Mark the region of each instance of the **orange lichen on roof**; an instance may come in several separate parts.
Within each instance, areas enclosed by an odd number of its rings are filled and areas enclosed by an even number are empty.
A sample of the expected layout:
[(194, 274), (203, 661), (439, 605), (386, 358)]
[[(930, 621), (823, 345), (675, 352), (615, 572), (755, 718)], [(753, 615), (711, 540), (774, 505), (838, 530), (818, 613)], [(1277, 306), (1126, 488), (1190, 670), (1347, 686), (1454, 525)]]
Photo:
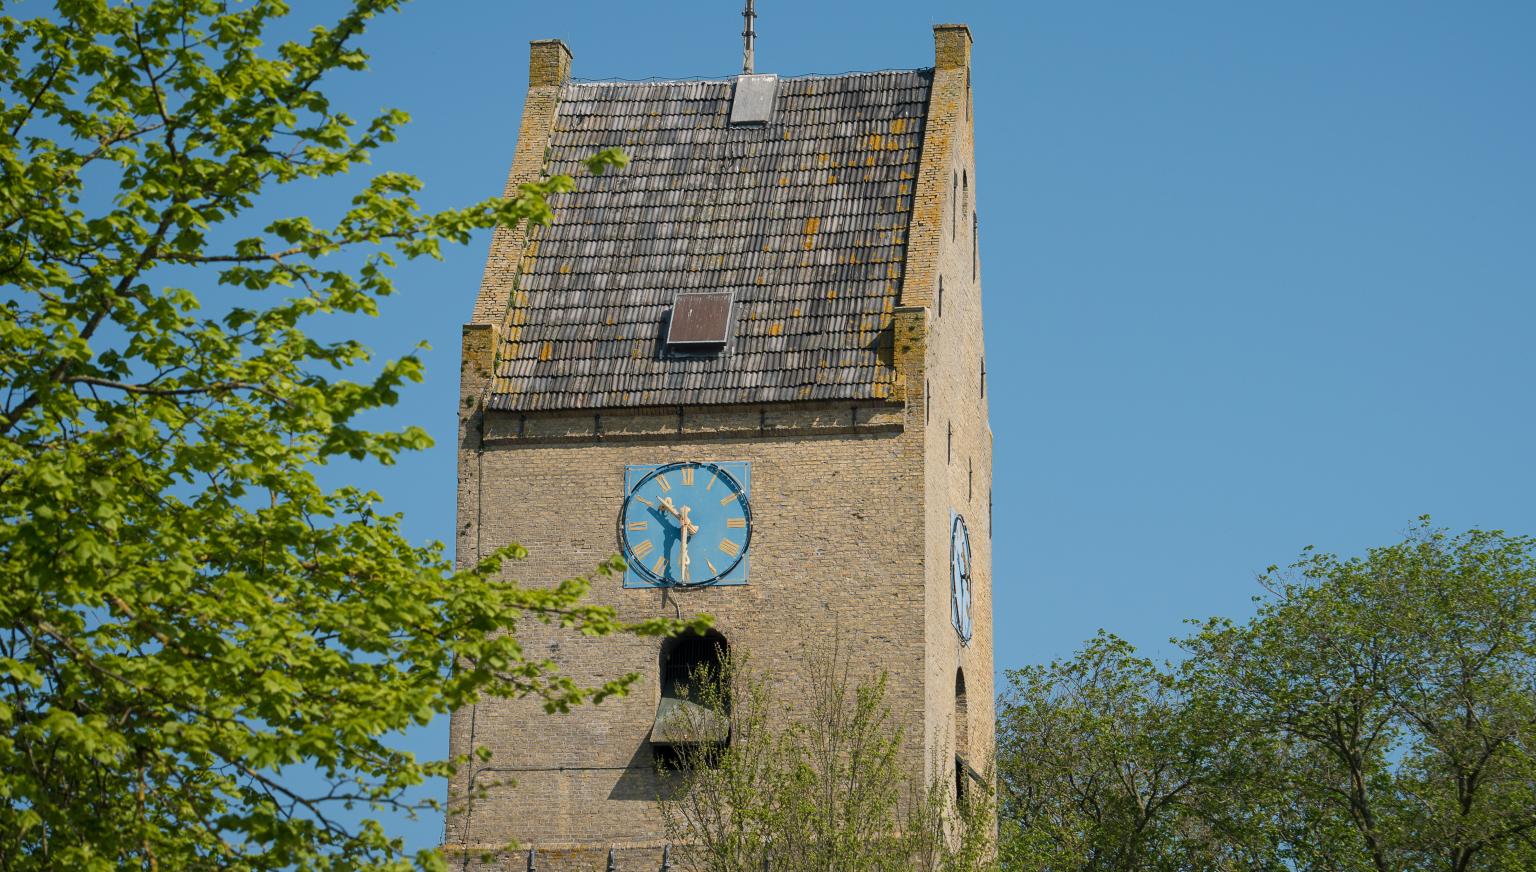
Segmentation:
[[(550, 173), (577, 169), (597, 140), (631, 149), (634, 161), (624, 172), (591, 179), (563, 199), (551, 225), (531, 230), (539, 246), (525, 250), (533, 267), (515, 279), (528, 289), (528, 300), (502, 322), (526, 321), (527, 327), (503, 327), (490, 406), (500, 410), (546, 410), (661, 404), (805, 401), (900, 396), (887, 337), (902, 278), (905, 229), (916, 209), (914, 189), (932, 77), (922, 70), (781, 81), (773, 120), (764, 128), (731, 128), (732, 83), (566, 83), (546, 156)], [(733, 296), (733, 353), (706, 360), (658, 356), (659, 323), (681, 289), (729, 287)]]
[(812, 216), (806, 219), (803, 230), (804, 239), (803, 244), (805, 249), (809, 250), (813, 248), (815, 243), (815, 236), (819, 231), (821, 220), (819, 216)]

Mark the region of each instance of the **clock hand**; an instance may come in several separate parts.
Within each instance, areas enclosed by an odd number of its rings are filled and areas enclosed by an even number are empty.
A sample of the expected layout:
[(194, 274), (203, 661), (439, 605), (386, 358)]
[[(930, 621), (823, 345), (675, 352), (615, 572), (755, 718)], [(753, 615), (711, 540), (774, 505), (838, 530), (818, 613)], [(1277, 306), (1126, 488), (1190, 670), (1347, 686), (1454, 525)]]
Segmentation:
[(699, 527), (688, 518), (692, 507), (685, 505), (679, 510), (670, 496), (659, 499), (659, 505), (678, 519), (681, 533), (681, 567), (680, 580), (686, 582), (688, 578), (688, 570), (691, 561), (688, 552), (688, 539), (690, 535), (698, 532)]
[(697, 529), (688, 519), (690, 508), (684, 505), (679, 515), (681, 534), (681, 567), (680, 580), (685, 583), (689, 580), (689, 573), (690, 559), (688, 549), (688, 544), (690, 532)]
[(690, 520), (691, 506), (683, 505), (679, 517), (681, 522), (682, 534), (681, 542), (682, 548), (682, 580), (687, 582), (691, 562), (688, 551), (688, 545), (689, 537), (699, 531), (699, 527)]
[(699, 529), (697, 525), (692, 523), (688, 517), (691, 507), (685, 505), (679, 510), (674, 504), (670, 496), (660, 499), (659, 504), (678, 519), (682, 525), (688, 528), (687, 533), (697, 533)]
[(695, 534), (699, 531), (699, 527), (690, 520), (689, 515), (691, 511), (691, 506), (683, 505), (678, 515), (681, 525), (689, 535)]

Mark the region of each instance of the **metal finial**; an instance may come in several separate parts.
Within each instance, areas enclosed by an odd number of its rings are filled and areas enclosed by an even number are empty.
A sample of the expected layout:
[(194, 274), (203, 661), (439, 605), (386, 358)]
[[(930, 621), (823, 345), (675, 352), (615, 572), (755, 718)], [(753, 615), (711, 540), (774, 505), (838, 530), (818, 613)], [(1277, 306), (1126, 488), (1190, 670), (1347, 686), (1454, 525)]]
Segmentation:
[(662, 865), (662, 872), (668, 872), (672, 867), (670, 859), (670, 844), (666, 844), (664, 847), (664, 851)]
[(616, 863), (616, 856), (614, 848), (610, 847), (610, 851), (608, 853), (606, 870), (609, 872), (616, 872), (617, 868)]
[(527, 872), (536, 872), (536, 849), (530, 846), (527, 858)]
[(747, 0), (743, 15), (745, 25), (743, 33), (744, 41), (744, 50), (742, 71), (744, 75), (753, 75), (754, 69), (755, 30), (754, 24), (756, 15), (755, 16), (754, 0)]

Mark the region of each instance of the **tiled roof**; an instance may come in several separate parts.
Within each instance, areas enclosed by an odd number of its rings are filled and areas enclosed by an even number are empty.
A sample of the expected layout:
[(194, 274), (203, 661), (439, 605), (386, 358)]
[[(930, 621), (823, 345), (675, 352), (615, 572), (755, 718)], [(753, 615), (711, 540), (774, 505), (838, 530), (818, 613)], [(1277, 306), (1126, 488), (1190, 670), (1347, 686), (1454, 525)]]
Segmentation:
[[(637, 406), (882, 398), (892, 392), (891, 321), (899, 290), (932, 71), (921, 70), (782, 79), (769, 124), (730, 127), (732, 82), (572, 83), (563, 86), (549, 150), (549, 172), (578, 175), (578, 191), (553, 198), (554, 223), (535, 234), (525, 252), (497, 360), (490, 407), (504, 410), (589, 409)], [(684, 357), (666, 353), (661, 333), (677, 292), (697, 289), (730, 290), (736, 295), (731, 342), (720, 354)], [(623, 148), (632, 159), (629, 168), (596, 177), (578, 174), (580, 160), (609, 145)]]

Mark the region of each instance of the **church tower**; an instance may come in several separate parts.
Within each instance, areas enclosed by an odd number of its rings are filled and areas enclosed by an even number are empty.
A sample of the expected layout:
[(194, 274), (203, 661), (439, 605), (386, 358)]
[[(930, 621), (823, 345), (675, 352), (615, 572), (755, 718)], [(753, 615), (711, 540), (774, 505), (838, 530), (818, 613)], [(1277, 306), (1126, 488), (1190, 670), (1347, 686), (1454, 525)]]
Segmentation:
[[(461, 566), (514, 541), (531, 556), (506, 571), (526, 584), (552, 584), (620, 552), (630, 569), (590, 592), (626, 620), (707, 613), (731, 650), (743, 650), (783, 693), (794, 694), (806, 644), (833, 639), (870, 673), (883, 670), (910, 773), (965, 784), (991, 755), (993, 733), (991, 462), (976, 215), (969, 28), (936, 25), (933, 68), (826, 76), (747, 75), (718, 81), (578, 82), (569, 79), (572, 55), (561, 41), (532, 42), (529, 85), (507, 191), (551, 173), (577, 176), (577, 190), (552, 198), (553, 223), (530, 232), (497, 230), (471, 321), (463, 328), (457, 552)], [(452, 717), (452, 754), (488, 747), (492, 758), (467, 764), (452, 783), (445, 846), (454, 862), (515, 843), (536, 849), (538, 870), (601, 869), (612, 848), (620, 869), (658, 869), (665, 844), (654, 763), (669, 741), (657, 715), (669, 705), (667, 673), (689, 646), (623, 636), (584, 640), (528, 622), (517, 631), (531, 657), (548, 656), (577, 681), (591, 685), (632, 672), (642, 677), (628, 696), (550, 716), (531, 700), (486, 699)], [(581, 160), (608, 146), (624, 149), (632, 163), (595, 178), (581, 171)], [(467, 868), (526, 868), (519, 853)]]

